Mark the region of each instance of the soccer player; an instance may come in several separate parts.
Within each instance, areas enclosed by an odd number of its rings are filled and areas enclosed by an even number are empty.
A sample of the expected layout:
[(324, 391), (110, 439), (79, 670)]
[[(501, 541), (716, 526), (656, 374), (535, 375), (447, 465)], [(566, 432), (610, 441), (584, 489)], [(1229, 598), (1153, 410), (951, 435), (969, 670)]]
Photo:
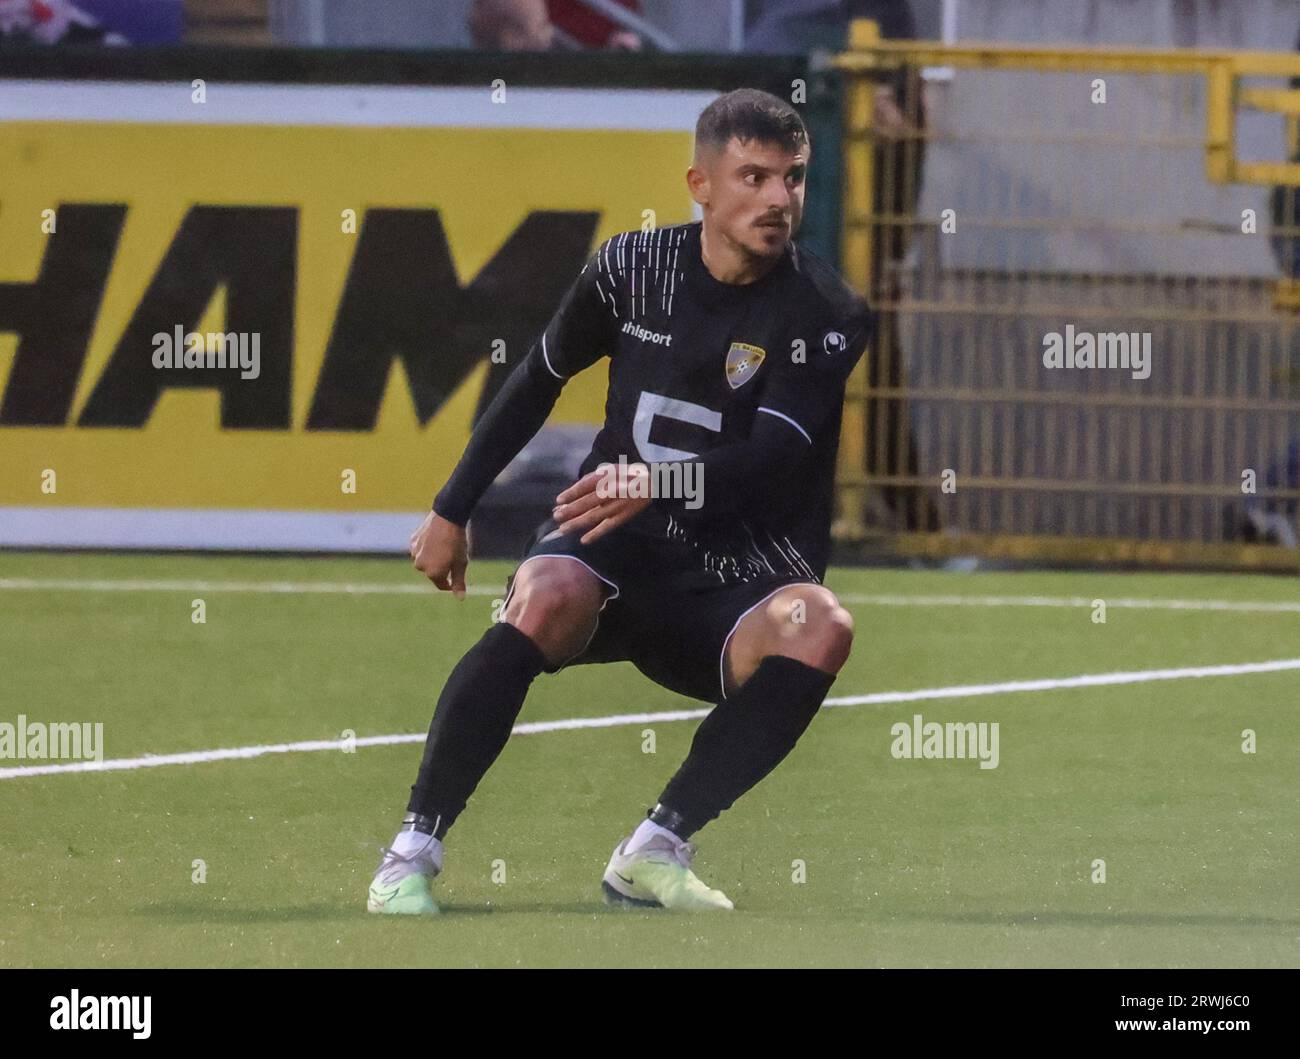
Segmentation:
[(505, 745), (533, 679), (571, 665), (629, 660), (649, 678), (674, 692), (716, 704), (697, 730), (688, 755), (645, 818), (616, 846), (602, 881), (608, 902), (693, 910), (733, 908), (729, 899), (693, 874), (694, 836), (785, 759), (817, 711), (851, 649), (852, 618), (824, 585), (844, 382), (873, 333), (874, 314), (829, 266), (791, 241), (801, 221), (810, 148), (806, 129), (795, 108), (768, 93), (741, 88), (716, 98), (699, 116), (687, 185), (703, 221), (615, 235), (592, 254), (548, 325), (482, 416), (458, 465), (409, 543), (414, 565), (440, 589), (464, 598), (468, 520), (481, 495), (545, 421), (568, 377), (610, 357), (606, 419), (575, 484), (564, 491), (509, 580), (502, 617), (456, 665), (440, 695), (402, 827), (374, 877), (367, 900), (370, 912), (436, 913), (429, 882), (442, 870), (444, 837)]

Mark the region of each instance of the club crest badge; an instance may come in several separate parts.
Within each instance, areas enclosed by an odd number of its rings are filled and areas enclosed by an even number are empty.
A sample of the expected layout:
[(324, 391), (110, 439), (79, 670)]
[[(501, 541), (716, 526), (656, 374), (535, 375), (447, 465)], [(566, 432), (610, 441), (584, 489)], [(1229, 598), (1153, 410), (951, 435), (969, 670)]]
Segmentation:
[(731, 344), (726, 358), (725, 371), (727, 382), (732, 389), (737, 389), (752, 378), (765, 358), (765, 350), (759, 347), (737, 342)]

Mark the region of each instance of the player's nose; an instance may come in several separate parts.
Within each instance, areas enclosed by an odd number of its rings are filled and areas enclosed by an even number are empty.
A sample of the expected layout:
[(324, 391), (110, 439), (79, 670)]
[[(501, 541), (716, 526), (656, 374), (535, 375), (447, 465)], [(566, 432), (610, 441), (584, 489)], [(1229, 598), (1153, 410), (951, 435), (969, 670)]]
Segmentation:
[(783, 214), (787, 212), (792, 200), (791, 190), (784, 183), (777, 181), (768, 181), (766, 200), (764, 205), (767, 210), (773, 213), (779, 211)]

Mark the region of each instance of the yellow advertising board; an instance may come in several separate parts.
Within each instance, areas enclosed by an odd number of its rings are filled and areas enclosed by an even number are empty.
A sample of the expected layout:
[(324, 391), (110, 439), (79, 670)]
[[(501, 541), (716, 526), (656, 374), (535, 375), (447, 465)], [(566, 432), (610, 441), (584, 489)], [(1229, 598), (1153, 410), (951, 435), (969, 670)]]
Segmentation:
[[(66, 83), (29, 84), (30, 100), (0, 103), (0, 544), (398, 549), (464, 449), (474, 417), (525, 353), (595, 244), (616, 232), (691, 218), (684, 180), (694, 119), (710, 96), (700, 92), (527, 90), (519, 103), (492, 103), (487, 89), (347, 89), (251, 85), (195, 103), (189, 86)], [(607, 373), (602, 365), (569, 382), (550, 422), (600, 422)]]

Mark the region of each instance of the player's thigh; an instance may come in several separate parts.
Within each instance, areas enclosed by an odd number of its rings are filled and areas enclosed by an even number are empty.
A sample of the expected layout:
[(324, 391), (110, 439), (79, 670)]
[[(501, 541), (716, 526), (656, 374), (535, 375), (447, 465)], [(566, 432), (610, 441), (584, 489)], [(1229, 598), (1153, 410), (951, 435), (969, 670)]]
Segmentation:
[[(648, 677), (669, 690), (714, 704), (731, 695), (739, 683), (727, 677), (725, 662), (732, 638), (748, 614), (762, 607), (772, 596), (790, 587), (792, 583), (754, 580), (728, 583), (709, 582), (709, 576), (691, 568), (667, 573), (630, 600), (624, 608), (623, 623), (629, 659)], [(816, 585), (800, 583), (798, 587), (817, 589)]]
[(590, 567), (570, 555), (530, 555), (517, 568), (510, 582), (502, 617), (534, 641), (551, 662), (555, 662), (573, 655), (589, 640), (610, 588)]
[(777, 589), (746, 612), (736, 626), (725, 647), (724, 660), (728, 691), (743, 684), (767, 655), (783, 655), (830, 673), (837, 673), (847, 659), (852, 644), (853, 618), (828, 588), (812, 583), (796, 583)]

